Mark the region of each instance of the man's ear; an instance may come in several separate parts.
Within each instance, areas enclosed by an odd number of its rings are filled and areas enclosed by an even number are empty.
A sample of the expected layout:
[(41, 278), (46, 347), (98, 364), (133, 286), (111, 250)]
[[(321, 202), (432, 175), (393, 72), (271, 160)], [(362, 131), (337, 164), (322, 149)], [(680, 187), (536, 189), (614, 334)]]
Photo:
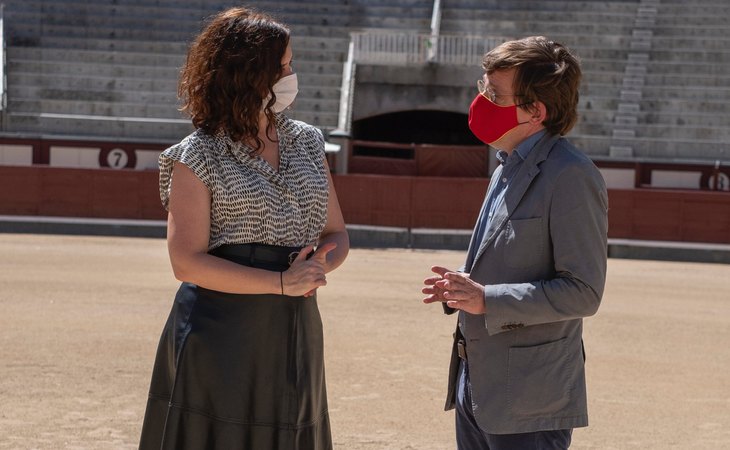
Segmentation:
[(530, 119), (530, 123), (537, 124), (542, 124), (547, 118), (547, 109), (545, 105), (540, 101), (536, 101), (528, 107), (528, 111), (531, 115)]

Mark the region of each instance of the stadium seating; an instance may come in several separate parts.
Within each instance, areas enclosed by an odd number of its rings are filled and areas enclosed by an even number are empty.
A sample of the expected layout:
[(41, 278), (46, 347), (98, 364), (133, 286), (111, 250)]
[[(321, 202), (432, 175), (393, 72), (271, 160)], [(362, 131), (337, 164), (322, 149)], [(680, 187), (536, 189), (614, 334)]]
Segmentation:
[[(682, 0), (615, 0), (611, 1), (575, 0), (446, 0), (442, 2), (441, 33), (511, 37), (542, 34), (570, 46), (581, 58), (585, 74), (580, 106), (581, 120), (572, 134), (575, 140), (594, 158), (678, 160), (730, 160), (730, 105), (730, 58), (726, 19), (730, 14), (727, 0), (699, 0), (689, 3)], [(176, 83), (188, 41), (199, 31), (203, 18), (239, 2), (194, 0), (8, 0), (4, 9), (7, 46), (8, 101), (3, 134), (103, 137), (154, 142), (173, 142), (190, 131), (190, 123), (178, 110)], [(337, 126), (343, 68), (351, 31), (379, 29), (429, 33), (433, 0), (318, 0), (314, 1), (248, 1), (292, 26), (296, 68), (302, 85), (293, 116), (330, 131)]]

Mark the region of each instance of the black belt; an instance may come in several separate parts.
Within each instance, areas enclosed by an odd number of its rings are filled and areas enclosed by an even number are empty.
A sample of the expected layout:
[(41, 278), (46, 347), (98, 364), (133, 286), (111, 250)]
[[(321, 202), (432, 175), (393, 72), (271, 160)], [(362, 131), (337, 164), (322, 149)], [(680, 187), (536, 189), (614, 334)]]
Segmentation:
[(272, 264), (287, 267), (295, 260), (302, 248), (298, 247), (276, 246), (272, 245), (255, 243), (249, 243), (247, 244), (226, 244), (209, 251), (209, 254), (229, 260), (244, 265), (255, 267)]

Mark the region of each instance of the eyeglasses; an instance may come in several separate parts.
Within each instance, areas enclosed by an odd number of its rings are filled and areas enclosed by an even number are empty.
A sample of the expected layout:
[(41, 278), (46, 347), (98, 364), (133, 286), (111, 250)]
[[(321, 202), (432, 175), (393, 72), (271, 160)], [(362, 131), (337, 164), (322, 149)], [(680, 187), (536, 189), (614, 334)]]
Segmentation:
[(495, 104), (497, 102), (497, 98), (505, 96), (508, 97), (524, 97), (519, 94), (498, 94), (494, 92), (491, 88), (487, 86), (483, 79), (477, 79), (477, 85), (479, 92)]

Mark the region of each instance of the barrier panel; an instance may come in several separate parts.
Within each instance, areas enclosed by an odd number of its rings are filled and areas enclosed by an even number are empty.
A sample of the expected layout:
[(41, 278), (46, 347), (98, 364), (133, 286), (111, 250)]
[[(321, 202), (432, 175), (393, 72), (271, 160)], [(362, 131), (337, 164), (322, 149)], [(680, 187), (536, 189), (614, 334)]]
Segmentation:
[(609, 236), (613, 238), (719, 243), (730, 243), (730, 196), (725, 192), (702, 191), (683, 191), (650, 189), (634, 189), (628, 190), (610, 189), (609, 194)]
[(101, 218), (138, 219), (160, 220), (166, 218), (166, 213), (160, 203), (158, 191), (158, 171), (117, 170), (111, 169), (64, 169), (36, 166), (24, 167), (0, 166), (0, 215), (24, 215)]

